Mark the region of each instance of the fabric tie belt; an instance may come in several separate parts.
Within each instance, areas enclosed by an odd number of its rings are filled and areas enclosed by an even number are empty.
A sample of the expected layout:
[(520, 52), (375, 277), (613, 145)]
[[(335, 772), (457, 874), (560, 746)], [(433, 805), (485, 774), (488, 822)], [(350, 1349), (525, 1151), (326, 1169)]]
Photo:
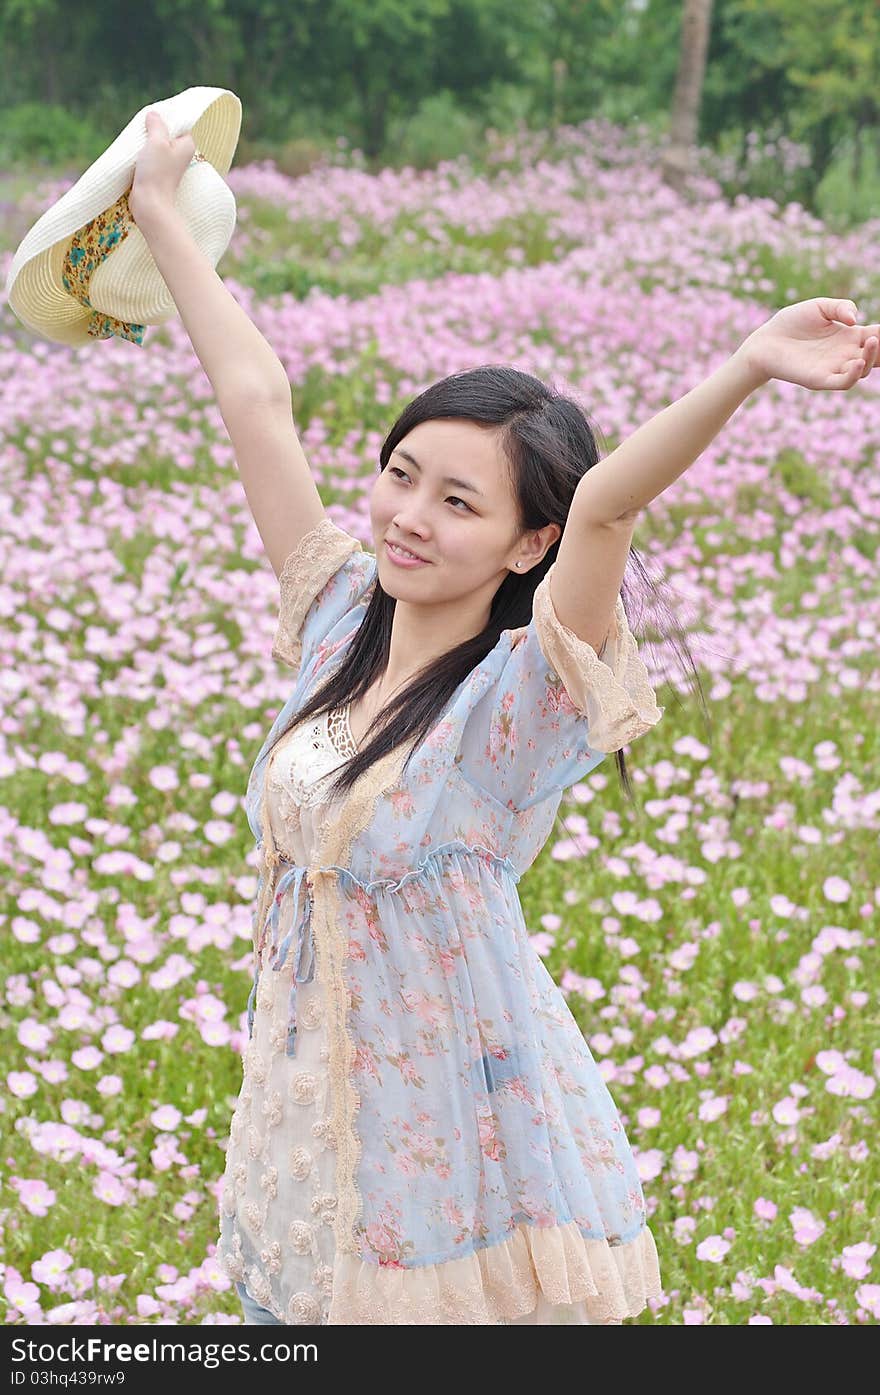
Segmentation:
[[(315, 953), (311, 917), (311, 895), (312, 885), (306, 866), (290, 864), (276, 885), (270, 912), (262, 928), (257, 946), (257, 960), (254, 984), (256, 990), (263, 947), (268, 943), (268, 964), (275, 971), (281, 971), (293, 943), (296, 957), (289, 998), (288, 1017), (287, 1055), (294, 1055), (296, 1035), (296, 987), (298, 983), (311, 983), (315, 973)], [(293, 893), (293, 908), (291, 926), (279, 944), (281, 908), (286, 895), (291, 889)], [(300, 908), (300, 897), (304, 880), (306, 887)]]

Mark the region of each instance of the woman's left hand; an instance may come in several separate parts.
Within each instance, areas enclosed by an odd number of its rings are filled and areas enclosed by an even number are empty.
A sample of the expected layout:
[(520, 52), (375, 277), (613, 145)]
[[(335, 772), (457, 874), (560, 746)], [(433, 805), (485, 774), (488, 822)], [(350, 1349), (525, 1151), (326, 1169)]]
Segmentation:
[(880, 325), (858, 325), (858, 310), (851, 300), (819, 297), (782, 308), (748, 337), (740, 347), (751, 365), (767, 379), (774, 378), (817, 390), (850, 389), (860, 378), (866, 378), (876, 366), (880, 341)]

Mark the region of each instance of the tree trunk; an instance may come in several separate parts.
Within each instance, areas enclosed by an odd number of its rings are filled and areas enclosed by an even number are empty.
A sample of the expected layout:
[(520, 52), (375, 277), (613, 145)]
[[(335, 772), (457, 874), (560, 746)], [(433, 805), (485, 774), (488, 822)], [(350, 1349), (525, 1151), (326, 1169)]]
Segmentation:
[(386, 93), (374, 93), (368, 98), (364, 113), (364, 153), (371, 162), (377, 162), (384, 149), (386, 140), (388, 102)]
[(699, 117), (712, 14), (712, 0), (683, 0), (683, 8), (679, 64), (671, 116), (670, 140), (662, 161), (663, 180), (680, 193), (685, 192), (688, 176), (693, 171), (695, 149), (698, 137)]
[(368, 55), (358, 54), (352, 66), (353, 79), (360, 103), (360, 113), (361, 147), (370, 167), (374, 166), (385, 145), (387, 123), (388, 101), (388, 91), (377, 90), (369, 72)]
[(858, 188), (861, 184), (863, 172), (864, 148), (864, 135), (871, 125), (872, 113), (871, 107), (867, 104), (862, 107), (857, 116), (853, 140), (852, 167), (852, 181)]
[(552, 78), (550, 127), (551, 135), (555, 137), (561, 120), (564, 101), (563, 91), (568, 70), (566, 62), (563, 58), (557, 58), (553, 60), (551, 71)]
[(807, 191), (805, 205), (810, 212), (816, 213), (816, 193), (834, 156), (836, 146), (833, 130), (833, 117), (827, 116), (820, 120), (810, 132), (808, 138), (811, 151), (810, 167), (805, 171)]
[(53, 31), (52, 16), (48, 16), (38, 27), (39, 41), (38, 51), (41, 55), (40, 65), (42, 69), (43, 101), (49, 106), (61, 105), (61, 100), (57, 50)]

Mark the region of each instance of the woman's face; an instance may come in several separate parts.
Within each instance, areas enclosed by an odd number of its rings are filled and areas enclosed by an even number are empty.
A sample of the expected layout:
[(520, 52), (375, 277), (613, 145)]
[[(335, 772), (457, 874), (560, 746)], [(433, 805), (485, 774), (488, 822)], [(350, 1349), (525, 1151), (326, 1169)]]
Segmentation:
[[(441, 605), (488, 590), (489, 601), (518, 557), (524, 559), (507, 459), (499, 448), (496, 431), (465, 420), (447, 419), (421, 423), (402, 439), (373, 485), (370, 498), (370, 514), (379, 575), (383, 589), (397, 599)], [(427, 565), (408, 568), (397, 566), (387, 552), (388, 541), (394, 541), (426, 560)]]

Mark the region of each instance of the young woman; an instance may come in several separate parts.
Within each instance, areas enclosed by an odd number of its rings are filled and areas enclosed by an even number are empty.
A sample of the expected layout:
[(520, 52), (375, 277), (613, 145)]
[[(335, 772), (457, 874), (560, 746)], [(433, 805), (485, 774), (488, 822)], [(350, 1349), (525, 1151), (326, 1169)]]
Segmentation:
[(876, 366), (880, 327), (859, 325), (852, 302), (823, 297), (784, 308), (752, 334), (723, 366), (601, 461), (583, 411), (530, 375), (507, 367), (483, 367), (438, 381), (407, 406), (384, 441), (369, 506), (375, 556), (327, 518), (293, 427), (289, 385), (278, 359), (195, 246), (173, 208), (173, 193), (193, 145), (170, 139), (154, 115), (129, 202), (216, 393), (259, 532), (281, 589), (273, 654), (298, 676), (264, 742), (247, 782), (247, 818), (262, 853), (243, 1083), (229, 1133), (219, 1253), (250, 1322), (301, 1324), (619, 1324), (661, 1293), (659, 1267), (637, 1169), (616, 1108), (563, 996), (529, 942), (516, 885), (548, 839), (563, 793), (616, 751), (646, 731), (662, 717), (620, 596), (635, 520), (687, 468), (746, 397), (773, 376), (817, 390), (850, 388)]

